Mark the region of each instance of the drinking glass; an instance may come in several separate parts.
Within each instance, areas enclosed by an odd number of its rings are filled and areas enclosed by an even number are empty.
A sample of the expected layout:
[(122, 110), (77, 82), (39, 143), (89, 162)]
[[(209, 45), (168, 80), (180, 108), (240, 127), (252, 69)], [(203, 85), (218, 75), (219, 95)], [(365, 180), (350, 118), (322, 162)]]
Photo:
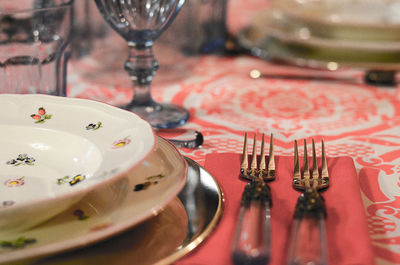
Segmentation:
[(1, 0), (0, 6), (0, 93), (38, 93), (55, 95), (60, 96), (66, 96), (66, 80), (67, 62), (69, 55), (68, 44), (70, 44), (72, 20), (72, 8), (73, 0)]
[(150, 89), (153, 78), (158, 67), (158, 63), (153, 54), (152, 50), (154, 42), (170, 24), (176, 16), (186, 0), (95, 0), (97, 6), (104, 18), (114, 30), (126, 40), (129, 48), (129, 55), (124, 65), (125, 70), (127, 71), (133, 84), (134, 90), (134, 94), (133, 98), (129, 104), (122, 107), (137, 114), (149, 122), (154, 128), (174, 128), (185, 123), (189, 117), (189, 112), (185, 109), (179, 106), (171, 104), (155, 102), (152, 97)]

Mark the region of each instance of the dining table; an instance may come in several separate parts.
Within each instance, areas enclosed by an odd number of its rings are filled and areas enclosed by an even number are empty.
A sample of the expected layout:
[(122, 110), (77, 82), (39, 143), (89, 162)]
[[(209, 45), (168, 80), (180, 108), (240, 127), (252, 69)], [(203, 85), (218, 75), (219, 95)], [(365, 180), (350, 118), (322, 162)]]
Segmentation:
[[(200, 131), (204, 138), (203, 144), (196, 148), (177, 148), (182, 155), (195, 161), (213, 175), (220, 188), (223, 199), (221, 214), (209, 234), (173, 263), (179, 265), (231, 264), (231, 245), (240, 204), (240, 194), (247, 182), (238, 178), (244, 133), (273, 135), (275, 155), (277, 159), (277, 181), (270, 184), (273, 194), (272, 230), (278, 229), (282, 232), (272, 232), (273, 255), (271, 264), (283, 264), (289, 234), (287, 230), (292, 219), (295, 200), (299, 194), (290, 186), (294, 140), (311, 142), (314, 137), (319, 147), (319, 142), (324, 138), (327, 157), (335, 167), (331, 175), (331, 187), (322, 194), (334, 211), (328, 212), (327, 225), (329, 259), (331, 264), (400, 264), (400, 85), (378, 86), (366, 83), (364, 79), (365, 69), (345, 67), (333, 70), (308, 68), (272, 62), (245, 53), (200, 54), (184, 55), (172, 43), (156, 43), (155, 53), (161, 65), (153, 81), (152, 94), (156, 101), (178, 104), (190, 111), (190, 119), (178, 129)], [(105, 45), (87, 58), (72, 58), (68, 68), (67, 96), (95, 100), (117, 106), (128, 101), (132, 95), (131, 82), (122, 68), (126, 55), (124, 42), (115, 34), (112, 38), (113, 45)], [(261, 1), (230, 1), (227, 10), (227, 25), (229, 33), (233, 35), (250, 20), (252, 14), (258, 11)], [(342, 181), (348, 187), (335, 187), (343, 177), (349, 178)], [(328, 241), (330, 235), (335, 236), (335, 240)], [(137, 264), (126, 260), (127, 264)]]

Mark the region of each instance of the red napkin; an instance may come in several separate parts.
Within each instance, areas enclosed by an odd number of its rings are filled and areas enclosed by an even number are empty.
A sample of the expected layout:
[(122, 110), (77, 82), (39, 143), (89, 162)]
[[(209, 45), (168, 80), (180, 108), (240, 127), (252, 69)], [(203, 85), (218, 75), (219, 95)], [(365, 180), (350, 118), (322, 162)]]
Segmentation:
[[(330, 187), (322, 193), (326, 203), (327, 215), (326, 224), (329, 265), (374, 264), (374, 256), (368, 233), (366, 217), (360, 193), (360, 189), (357, 175), (352, 158), (348, 157), (327, 158), (328, 168), (330, 176)], [(180, 265), (204, 265), (208, 264), (219, 265), (227, 265), (232, 264), (230, 257), (232, 240), (240, 206), (240, 200), (246, 181), (239, 180), (240, 162), (241, 154), (211, 154), (206, 156), (205, 167), (216, 179), (222, 188), (225, 199), (224, 211), (219, 224), (215, 230), (206, 241), (186, 257), (176, 263)], [(297, 199), (300, 193), (292, 188), (291, 183), (293, 168), (293, 157), (275, 156), (277, 174), (275, 180), (269, 183), (272, 191), (273, 203), (271, 211), (271, 230), (272, 255), (270, 264), (282, 265), (286, 263), (286, 257), (288, 249), (290, 232), (293, 219), (293, 214)]]

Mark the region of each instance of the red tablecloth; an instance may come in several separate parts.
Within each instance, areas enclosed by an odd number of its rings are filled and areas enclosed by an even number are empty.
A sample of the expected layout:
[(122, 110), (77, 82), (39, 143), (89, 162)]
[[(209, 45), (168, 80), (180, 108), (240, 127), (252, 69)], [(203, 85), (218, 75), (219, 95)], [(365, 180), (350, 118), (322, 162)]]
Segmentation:
[[(381, 88), (363, 84), (359, 79), (360, 73), (356, 71), (345, 71), (334, 73), (334, 75), (352, 77), (356, 82), (304, 80), (296, 80), (268, 78), (254, 80), (249, 77), (250, 70), (256, 68), (268, 73), (287, 73), (307, 70), (275, 65), (249, 57), (226, 57), (206, 56), (194, 59), (187, 64), (184, 73), (169, 64), (170, 68), (161, 69), (155, 79), (153, 93), (156, 100), (172, 102), (183, 106), (191, 111), (191, 119), (182, 127), (200, 130), (205, 137), (204, 146), (195, 150), (181, 149), (182, 153), (204, 164), (205, 154), (228, 152), (241, 153), (244, 132), (273, 133), (275, 140), (275, 151), (277, 155), (293, 155), (293, 139), (324, 138), (328, 157), (349, 156), (354, 159), (357, 171), (371, 239), (377, 264), (400, 264), (400, 224), (399, 220), (400, 196), (399, 165), (400, 147), (400, 90), (396, 88)], [(90, 82), (83, 80), (75, 73), (72, 64), (69, 84), (70, 96), (96, 99), (113, 103), (125, 100), (130, 96), (129, 81), (124, 73), (118, 74), (108, 82), (116, 83), (105, 85), (98, 80)]]

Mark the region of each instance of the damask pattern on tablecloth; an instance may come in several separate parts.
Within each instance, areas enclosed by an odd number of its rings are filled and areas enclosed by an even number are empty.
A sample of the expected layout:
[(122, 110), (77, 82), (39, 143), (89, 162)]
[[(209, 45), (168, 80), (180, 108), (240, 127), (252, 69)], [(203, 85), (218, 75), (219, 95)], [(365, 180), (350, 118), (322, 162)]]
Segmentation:
[[(352, 156), (359, 174), (362, 195), (368, 219), (369, 229), (378, 264), (400, 264), (400, 94), (397, 88), (378, 88), (362, 84), (360, 80), (360, 72), (349, 70), (331, 74), (351, 77), (355, 82), (281, 79), (272, 78), (250, 79), (249, 74), (250, 70), (256, 68), (267, 73), (284, 74), (296, 72), (296, 68), (271, 64), (247, 57), (231, 58), (210, 56), (197, 58), (195, 64), (188, 64), (186, 77), (179, 80), (179, 72), (175, 82), (167, 82), (155, 81), (153, 93), (157, 100), (168, 101), (182, 105), (191, 111), (191, 117), (186, 127), (201, 131), (205, 137), (205, 142), (202, 148), (195, 150), (181, 149), (182, 153), (202, 163), (206, 154), (217, 152), (241, 152), (244, 132), (262, 132), (274, 134), (275, 151), (277, 155), (293, 155), (293, 140), (306, 138), (310, 144), (312, 136), (317, 141), (324, 137), (328, 156)], [(83, 80), (73, 70), (69, 85), (72, 95), (115, 102), (130, 96), (129, 88), (121, 86), (117, 79), (114, 86), (105, 87), (93, 81)], [(317, 147), (318, 154), (322, 151)]]

